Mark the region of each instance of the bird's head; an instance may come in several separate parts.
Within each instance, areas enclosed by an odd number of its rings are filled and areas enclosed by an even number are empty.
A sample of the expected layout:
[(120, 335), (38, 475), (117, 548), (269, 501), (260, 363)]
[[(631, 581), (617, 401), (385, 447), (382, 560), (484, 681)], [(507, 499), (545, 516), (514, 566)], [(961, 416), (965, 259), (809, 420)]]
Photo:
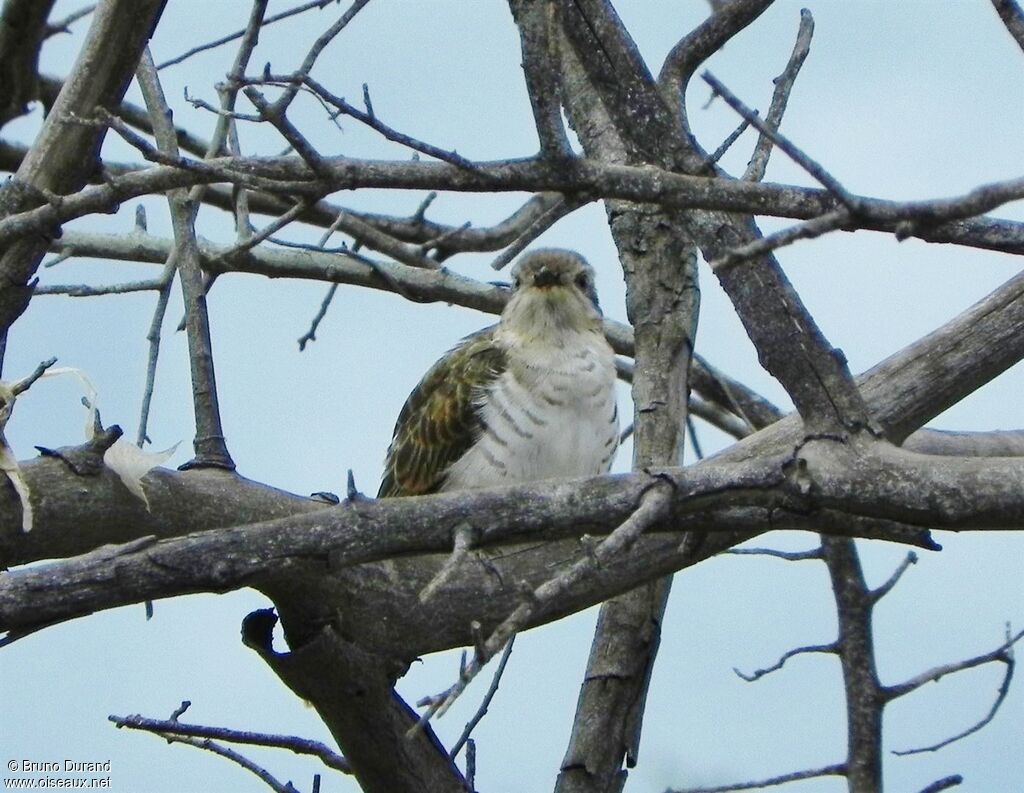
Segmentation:
[(502, 315), (502, 326), (520, 333), (535, 336), (551, 336), (559, 333), (595, 330), (600, 328), (602, 316), (595, 289), (593, 270), (583, 257), (572, 251), (556, 249), (541, 249), (525, 254), (512, 269), (513, 294)]

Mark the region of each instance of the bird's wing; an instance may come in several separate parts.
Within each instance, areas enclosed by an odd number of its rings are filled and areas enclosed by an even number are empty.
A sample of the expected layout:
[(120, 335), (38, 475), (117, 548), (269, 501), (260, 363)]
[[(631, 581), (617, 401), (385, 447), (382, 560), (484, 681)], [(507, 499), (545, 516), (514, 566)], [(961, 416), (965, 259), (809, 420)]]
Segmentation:
[(506, 354), (495, 342), (493, 336), (494, 326), (470, 335), (438, 361), (426, 374), (409, 396), (400, 413), (386, 459), (385, 470), (378, 497), (407, 496), (436, 492), (440, 488), (451, 465), (463, 455), (481, 434), (480, 401), (484, 391), (506, 368)]

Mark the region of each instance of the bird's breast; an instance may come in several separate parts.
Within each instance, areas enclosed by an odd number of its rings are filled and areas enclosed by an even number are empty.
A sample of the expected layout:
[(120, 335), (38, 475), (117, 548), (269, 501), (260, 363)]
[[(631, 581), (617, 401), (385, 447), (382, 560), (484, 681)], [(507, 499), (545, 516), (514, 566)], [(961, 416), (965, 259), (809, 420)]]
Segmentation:
[(587, 338), (557, 347), (546, 345), (526, 345), (509, 350), (508, 367), (481, 396), (482, 431), (476, 443), (450, 469), (444, 489), (478, 488), (555, 478), (589, 476), (607, 472), (618, 445), (618, 419), (614, 388), (615, 374), (613, 353), (602, 338)]

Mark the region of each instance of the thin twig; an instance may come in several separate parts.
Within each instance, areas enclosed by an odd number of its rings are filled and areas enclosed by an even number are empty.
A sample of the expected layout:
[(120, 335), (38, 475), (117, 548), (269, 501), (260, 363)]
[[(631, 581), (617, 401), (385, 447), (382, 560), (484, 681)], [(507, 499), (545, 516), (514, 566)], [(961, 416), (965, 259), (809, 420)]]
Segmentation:
[(96, 4), (92, 4), (83, 7), (71, 13), (62, 19), (47, 24), (44, 33), (44, 39), (49, 38), (59, 33), (70, 33), (70, 26), (81, 19), (93, 13), (96, 8)]
[(943, 791), (959, 785), (963, 783), (963, 777), (958, 774), (953, 774), (938, 780), (930, 784), (921, 790), (920, 793), (940, 793)]
[(827, 233), (847, 227), (852, 222), (853, 217), (848, 209), (840, 208), (828, 212), (818, 217), (791, 226), (732, 249), (708, 264), (713, 270), (717, 271), (760, 256), (767, 254), (801, 239), (814, 239)]
[(743, 548), (743, 547), (727, 549), (724, 553), (732, 555), (749, 555), (768, 556), (790, 561), (820, 560), (824, 557), (820, 546), (816, 548), (806, 551), (790, 552), (767, 548)]
[[(42, 268), (51, 268), (76, 255), (73, 247), (69, 247), (58, 255), (42, 264)], [(35, 294), (39, 294), (39, 287), (36, 288)]]
[(734, 666), (733, 670), (736, 675), (747, 682), (754, 682), (767, 675), (781, 669), (789, 659), (798, 655), (816, 653), (822, 653), (835, 654), (838, 649), (836, 642), (824, 644), (804, 646), (792, 649), (783, 654), (776, 663), (768, 667), (757, 670), (749, 674), (743, 672)]
[(10, 390), (13, 395), (17, 396), (26, 391), (51, 367), (56, 363), (57, 359), (55, 356), (38, 364), (34, 371), (27, 376), (10, 385)]
[(150, 732), (166, 737), (175, 736), (214, 739), (234, 743), (284, 749), (293, 753), (318, 757), (328, 767), (347, 774), (351, 774), (351, 766), (346, 759), (321, 742), (294, 736), (234, 730), (229, 728), (184, 724), (176, 720), (184, 711), (180, 709), (169, 719), (165, 720), (147, 718), (140, 715), (117, 716), (112, 715), (107, 718), (118, 727)]
[(558, 221), (582, 206), (582, 203), (562, 197), (529, 225), (518, 238), (491, 262), (491, 268), (497, 271), (505, 267), (529, 245)]
[(691, 413), (687, 412), (686, 419), (686, 435), (694, 452), (695, 457), (699, 461), (704, 459), (704, 453), (697, 436), (696, 424)]
[(713, 173), (715, 164), (725, 155), (732, 146), (751, 124), (748, 120), (743, 119), (737, 127), (719, 146), (714, 152), (707, 157), (702, 173)]
[(888, 580), (878, 587), (871, 591), (871, 597), (876, 603), (887, 594), (899, 581), (910, 565), (917, 563), (918, 557), (915, 552), (910, 551)]
[(277, 100), (281, 113), (285, 112), (297, 94), (302, 78), (308, 77), (318, 57), (326, 47), (349, 23), (362, 8), (367, 4), (370, 0), (354, 0), (351, 6), (314, 42), (294, 76), (295, 82), (286, 88), (285, 93)]
[[(239, 30), (215, 40), (195, 47), (175, 57), (163, 62), (157, 66), (158, 70), (180, 63), (199, 53), (212, 49), (244, 36), (245, 30)], [(261, 25), (266, 26), (314, 8), (323, 8), (337, 0), (313, 0), (275, 15), (267, 17)]]
[(250, 250), (293, 222), (315, 202), (307, 199), (301, 199), (288, 210), (276, 218), (264, 228), (240, 241), (221, 256), (226, 262), (230, 262), (233, 258)]
[[(234, 110), (240, 88), (239, 81), (243, 75), (255, 49), (265, 16), (268, 0), (254, 0), (248, 21), (226, 83), (218, 83), (217, 90), (220, 101), (219, 115), (213, 134), (204, 151), (204, 158), (208, 160), (219, 154), (226, 143), (231, 154), (240, 158), (241, 152), (234, 116)], [(232, 209), (235, 214), (236, 235), (242, 243), (249, 238), (248, 192), (243, 184), (233, 184), (232, 189)], [(189, 201), (193, 204), (192, 217), (210, 188), (209, 184), (198, 184), (189, 191)], [(207, 294), (214, 280), (213, 275), (203, 278), (202, 293)], [(177, 327), (178, 332), (185, 330), (187, 317), (183, 315)], [(279, 210), (287, 215), (294, 207)], [(311, 197), (309, 204), (316, 203)], [(173, 271), (167, 277), (173, 278)]]
[(1006, 669), (995, 699), (987, 714), (972, 726), (953, 736), (931, 745), (905, 750), (894, 750), (893, 755), (902, 756), (936, 751), (976, 732), (991, 722), (1008, 694), (1015, 667), (1013, 645), (1024, 636), (1024, 630), (1011, 637), (1008, 629), (1006, 642), (992, 652), (963, 661), (936, 668), (898, 686), (886, 687), (883, 692), (887, 702), (904, 695), (927, 683), (940, 680), (944, 676), (984, 664), (998, 661), (1004, 664)]
[(291, 783), (283, 783), (278, 780), (267, 770), (235, 751), (227, 747), (221, 746), (211, 740), (166, 734), (159, 736), (171, 743), (180, 743), (205, 750), (230, 760), (255, 775), (276, 793), (299, 793)]
[(670, 483), (657, 481), (643, 494), (635, 511), (619, 526), (599, 543), (582, 538), (586, 552), (583, 556), (559, 574), (534, 589), (523, 588), (523, 601), (491, 634), (476, 650), (473, 658), (461, 668), (458, 681), (442, 693), (421, 699), (416, 705), (428, 708), (421, 716), (417, 728), (436, 715), (441, 717), (460, 695), (488, 661), (527, 623), (533, 614), (608, 559), (625, 552), (643, 533), (648, 527), (660, 519), (670, 504), (673, 488)]
[(454, 759), (462, 748), (470, 739), (472, 732), (487, 712), (490, 704), (497, 691), (506, 666), (511, 654), (515, 639), (514, 635), (506, 645), (488, 690), (475, 714), (466, 724), (462, 733), (449, 752), (449, 757)]
[(173, 248), (167, 260), (161, 278), (162, 286), (155, 307), (149, 330), (146, 337), (149, 344), (145, 384), (142, 399), (136, 445), (141, 449), (148, 440), (148, 423), (155, 386), (155, 380), (161, 342), (162, 327), (169, 301), (173, 280), (177, 267), (177, 256)]
[[(777, 131), (781, 124), (792, 88), (809, 51), (814, 28), (814, 22), (810, 11), (805, 8), (800, 11), (801, 18), (797, 38), (789, 60), (784, 70), (775, 80), (775, 88), (765, 123), (772, 129)], [(772, 139), (763, 132), (759, 137), (750, 161), (742, 179), (750, 181), (761, 181), (764, 177), (772, 148)]]
[(781, 133), (767, 125), (757, 114), (737, 97), (709, 71), (705, 71), (701, 76), (711, 87), (715, 94), (722, 97), (740, 116), (746, 119), (756, 128), (835, 196), (851, 213), (858, 214), (859, 204), (857, 198), (851, 194), (822, 166), (810, 157)]
[(34, 295), (60, 295), (74, 297), (88, 297), (117, 294), (124, 294), (145, 291), (160, 291), (163, 287), (163, 279), (158, 278), (100, 286), (76, 285), (57, 285), (39, 286), (34, 291)]
[(351, 117), (380, 133), (387, 139), (405, 146), (416, 151), (465, 169), (475, 169), (474, 163), (456, 152), (443, 149), (400, 132), (381, 121), (375, 114), (359, 110), (344, 99), (334, 94), (316, 80), (306, 75), (277, 75), (249, 81), (250, 84), (260, 84), (283, 85), (296, 91), (301, 87), (305, 87), (326, 104), (334, 108), (337, 112)]
[(665, 793), (728, 793), (780, 785), (791, 782), (827, 776), (842, 776), (846, 774), (846, 764), (835, 764), (820, 768), (794, 772), (761, 780), (722, 786), (708, 787), (668, 789)]
[(358, 250), (358, 246), (363, 246), (382, 253), (407, 266), (435, 270), (440, 266), (437, 262), (375, 227), (354, 214), (343, 210), (339, 212), (332, 226), (332, 230), (339, 230), (351, 237), (356, 242), (352, 250)]
[(316, 332), (321, 322), (324, 318), (330, 305), (334, 298), (338, 287), (338, 283), (332, 283), (328, 288), (319, 308), (312, 320), (309, 330), (298, 339), (299, 350), (303, 352), (308, 342), (316, 341)]

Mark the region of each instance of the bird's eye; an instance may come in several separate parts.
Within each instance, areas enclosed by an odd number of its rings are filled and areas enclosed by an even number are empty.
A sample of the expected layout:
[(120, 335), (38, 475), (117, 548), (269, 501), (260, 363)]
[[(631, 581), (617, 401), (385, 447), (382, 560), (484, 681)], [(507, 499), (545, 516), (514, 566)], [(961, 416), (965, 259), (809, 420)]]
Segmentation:
[(514, 276), (512, 279), (511, 285), (513, 289), (518, 289), (521, 284), (519, 276)]
[(589, 279), (587, 273), (580, 273), (575, 280), (576, 285), (581, 289), (586, 290), (589, 288)]

